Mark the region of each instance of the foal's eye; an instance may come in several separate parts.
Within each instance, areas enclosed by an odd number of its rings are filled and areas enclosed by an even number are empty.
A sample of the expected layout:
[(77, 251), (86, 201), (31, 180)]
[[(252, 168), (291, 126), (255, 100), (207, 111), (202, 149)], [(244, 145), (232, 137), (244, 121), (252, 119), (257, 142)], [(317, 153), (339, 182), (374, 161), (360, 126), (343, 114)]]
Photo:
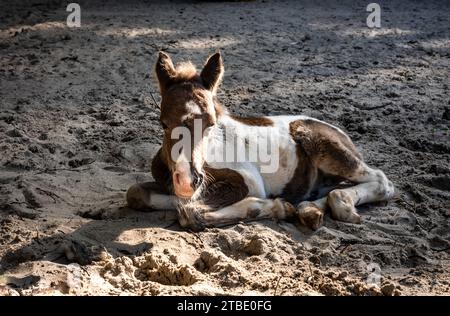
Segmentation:
[(165, 131), (168, 127), (164, 122), (161, 122), (162, 127)]

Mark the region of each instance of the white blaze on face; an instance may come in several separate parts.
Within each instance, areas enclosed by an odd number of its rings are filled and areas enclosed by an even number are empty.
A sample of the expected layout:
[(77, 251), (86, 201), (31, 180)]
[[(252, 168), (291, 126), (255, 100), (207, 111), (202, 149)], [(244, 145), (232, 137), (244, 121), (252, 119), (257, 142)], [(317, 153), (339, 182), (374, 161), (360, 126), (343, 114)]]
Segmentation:
[(194, 122), (194, 131), (193, 144), (192, 159), (193, 165), (197, 172), (201, 172), (204, 160), (203, 153), (203, 131), (202, 120), (200, 119), (195, 119)]
[[(207, 143), (208, 145), (207, 137), (204, 133), (204, 128), (202, 119), (195, 119), (193, 132), (194, 132), (192, 148), (192, 161), (193, 165), (197, 172), (201, 173), (203, 166), (204, 162), (206, 159), (205, 153), (207, 149)], [(206, 98), (207, 106), (206, 112), (210, 114), (215, 121), (215, 110), (212, 93), (209, 91), (205, 91), (203, 95)], [(193, 102), (189, 102), (188, 104), (194, 112), (200, 112), (199, 106)]]
[(186, 104), (186, 108), (187, 114), (182, 117), (181, 120), (183, 121), (190, 117), (194, 115), (199, 115), (201, 114), (201, 110), (198, 104), (193, 101), (188, 101)]
[(188, 128), (182, 126), (172, 129), (171, 138), (179, 140), (171, 147), (171, 158), (175, 163), (172, 172), (173, 184), (176, 195), (183, 198), (189, 198), (193, 195), (192, 182), (193, 181), (190, 168), (191, 146), (191, 134)]
[[(201, 152), (202, 144), (202, 119), (194, 119), (194, 124), (193, 135), (189, 134), (189, 139), (193, 143), (189, 142), (189, 148), (186, 152), (186, 159), (190, 162), (192, 158), (192, 162), (197, 171), (201, 170), (203, 162), (203, 156)], [(186, 102), (186, 107), (188, 114), (182, 117), (182, 121), (186, 120), (193, 116), (197, 115), (201, 115), (201, 110), (198, 104), (192, 101)]]
[(172, 173), (174, 188), (176, 195), (183, 198), (188, 198), (192, 196), (194, 192), (192, 185), (193, 180), (189, 160), (185, 153), (184, 149), (175, 163), (174, 169)]

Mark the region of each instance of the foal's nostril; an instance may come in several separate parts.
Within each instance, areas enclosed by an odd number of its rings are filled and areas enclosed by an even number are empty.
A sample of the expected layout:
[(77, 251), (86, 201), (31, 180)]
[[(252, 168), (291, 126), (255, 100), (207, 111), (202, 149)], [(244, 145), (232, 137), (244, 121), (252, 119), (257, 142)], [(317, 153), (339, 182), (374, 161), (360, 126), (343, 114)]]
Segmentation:
[(180, 183), (180, 174), (177, 172), (175, 172), (173, 176), (174, 182), (179, 185)]

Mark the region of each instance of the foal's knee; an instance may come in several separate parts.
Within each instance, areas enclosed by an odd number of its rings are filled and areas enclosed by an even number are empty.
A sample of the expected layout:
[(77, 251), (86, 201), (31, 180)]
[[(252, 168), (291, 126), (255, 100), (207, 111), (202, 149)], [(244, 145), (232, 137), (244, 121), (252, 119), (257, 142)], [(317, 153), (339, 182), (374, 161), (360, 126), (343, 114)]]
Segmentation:
[(126, 197), (128, 207), (138, 210), (142, 210), (150, 207), (150, 200), (149, 193), (139, 184), (134, 184), (127, 190)]

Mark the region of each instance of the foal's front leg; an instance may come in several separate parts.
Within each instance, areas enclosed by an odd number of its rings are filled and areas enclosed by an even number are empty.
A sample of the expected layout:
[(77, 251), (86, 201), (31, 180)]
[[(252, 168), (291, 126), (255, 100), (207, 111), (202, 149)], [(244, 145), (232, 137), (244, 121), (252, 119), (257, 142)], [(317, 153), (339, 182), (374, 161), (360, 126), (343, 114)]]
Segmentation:
[(271, 218), (280, 219), (284, 219), (295, 215), (296, 211), (293, 205), (280, 199), (266, 199), (254, 197), (247, 197), (226, 207), (216, 209), (212, 208), (205, 204), (199, 204), (199, 201), (184, 204), (180, 204), (178, 208), (180, 225), (196, 231), (204, 229), (206, 227), (218, 227), (235, 224), (242, 221), (252, 221)]
[(220, 209), (214, 212), (209, 212), (204, 214), (205, 222), (211, 225), (216, 226), (236, 223), (239, 221), (265, 219), (270, 218), (283, 219), (295, 215), (296, 209), (291, 204), (280, 199), (265, 199), (254, 197), (248, 197), (240, 201), (229, 206)]
[(247, 184), (251, 179), (246, 182), (241, 174), (235, 171), (226, 168), (222, 169), (215, 169), (205, 168), (207, 177), (214, 180), (206, 186), (201, 199), (196, 201), (181, 201), (177, 207), (181, 226), (190, 228), (194, 230), (200, 230), (206, 227), (216, 227), (233, 224), (237, 223), (241, 221), (262, 219), (267, 218), (274, 218), (283, 219), (289, 216), (293, 216), (296, 210), (292, 205), (280, 199), (268, 199), (261, 197), (251, 196), (255, 193), (250, 192)]
[(126, 196), (128, 206), (131, 208), (142, 211), (157, 210), (175, 210), (177, 206), (178, 202), (178, 198), (176, 196), (168, 194), (158, 183), (154, 182), (146, 182), (144, 183), (138, 183), (131, 186), (128, 190)]

